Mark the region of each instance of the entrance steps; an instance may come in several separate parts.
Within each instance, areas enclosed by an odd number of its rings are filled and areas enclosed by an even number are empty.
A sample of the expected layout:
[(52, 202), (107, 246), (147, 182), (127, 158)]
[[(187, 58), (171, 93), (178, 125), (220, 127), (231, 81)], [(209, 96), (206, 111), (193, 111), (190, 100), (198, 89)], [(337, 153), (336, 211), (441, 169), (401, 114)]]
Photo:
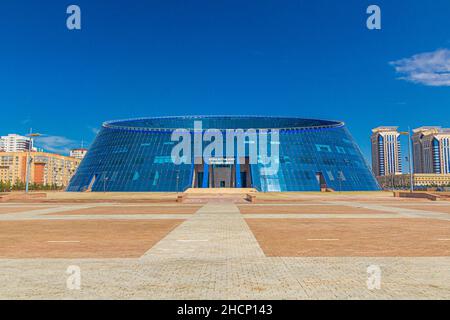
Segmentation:
[(190, 194), (200, 195), (203, 194), (211, 194), (213, 195), (218, 194), (222, 195), (231, 194), (246, 194), (252, 192), (256, 192), (258, 191), (254, 188), (189, 188), (183, 193)]
[(251, 195), (257, 193), (257, 190), (253, 188), (190, 188), (185, 191), (182, 195), (178, 197), (178, 202), (193, 203), (222, 202), (243, 203), (248, 202)]

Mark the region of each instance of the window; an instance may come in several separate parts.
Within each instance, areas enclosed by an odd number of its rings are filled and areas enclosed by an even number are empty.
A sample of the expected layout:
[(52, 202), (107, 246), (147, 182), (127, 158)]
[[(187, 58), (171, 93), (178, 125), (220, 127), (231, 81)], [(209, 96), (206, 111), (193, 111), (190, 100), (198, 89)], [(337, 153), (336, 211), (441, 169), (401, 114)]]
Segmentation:
[(328, 145), (322, 145), (316, 144), (316, 147), (317, 151), (322, 152), (330, 152), (332, 151), (330, 146)]

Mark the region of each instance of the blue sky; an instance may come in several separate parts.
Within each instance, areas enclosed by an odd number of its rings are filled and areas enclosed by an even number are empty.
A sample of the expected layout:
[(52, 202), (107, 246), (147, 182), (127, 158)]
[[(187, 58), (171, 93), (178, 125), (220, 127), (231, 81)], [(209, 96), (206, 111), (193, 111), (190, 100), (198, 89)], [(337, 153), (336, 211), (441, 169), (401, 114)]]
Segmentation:
[[(370, 161), (370, 129), (380, 125), (398, 125), (403, 128), (430, 125), (450, 126), (450, 4), (448, 0), (421, 1), (417, 0), (374, 1), (354, 0), (337, 1), (313, 0), (188, 0), (127, 0), (65, 1), (3, 0), (0, 5), (0, 107), (7, 112), (0, 120), (0, 133), (26, 133), (29, 127), (48, 135), (40, 143), (49, 150), (64, 151), (69, 147), (78, 146), (82, 139), (88, 143), (94, 139), (96, 130), (105, 120), (146, 116), (200, 114), (228, 114), (289, 115), (311, 118), (344, 120)], [(82, 12), (82, 31), (69, 31), (66, 27), (66, 7), (71, 4), (80, 5)], [(371, 4), (380, 5), (382, 12), (382, 30), (369, 31), (366, 27), (366, 8)]]

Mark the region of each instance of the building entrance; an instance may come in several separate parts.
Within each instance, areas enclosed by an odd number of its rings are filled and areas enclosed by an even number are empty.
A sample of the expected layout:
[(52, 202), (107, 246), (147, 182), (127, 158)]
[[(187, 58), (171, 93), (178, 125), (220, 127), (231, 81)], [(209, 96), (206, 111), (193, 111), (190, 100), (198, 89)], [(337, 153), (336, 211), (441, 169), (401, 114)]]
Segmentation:
[(245, 163), (239, 164), (235, 164), (235, 158), (214, 158), (210, 159), (209, 164), (205, 163), (195, 164), (192, 185), (195, 188), (252, 188), (250, 166), (248, 163), (248, 158), (246, 157), (240, 160)]

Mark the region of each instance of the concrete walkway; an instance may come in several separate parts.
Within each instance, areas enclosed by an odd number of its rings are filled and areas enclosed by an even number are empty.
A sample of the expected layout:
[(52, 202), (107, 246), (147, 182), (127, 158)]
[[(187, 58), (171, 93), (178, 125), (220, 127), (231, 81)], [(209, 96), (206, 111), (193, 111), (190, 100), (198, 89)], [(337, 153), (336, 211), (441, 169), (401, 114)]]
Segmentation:
[(141, 259), (145, 260), (151, 258), (165, 258), (169, 257), (185, 259), (208, 259), (225, 258), (229, 259), (242, 258), (263, 258), (264, 254), (236, 206), (232, 203), (208, 203), (146, 253)]

